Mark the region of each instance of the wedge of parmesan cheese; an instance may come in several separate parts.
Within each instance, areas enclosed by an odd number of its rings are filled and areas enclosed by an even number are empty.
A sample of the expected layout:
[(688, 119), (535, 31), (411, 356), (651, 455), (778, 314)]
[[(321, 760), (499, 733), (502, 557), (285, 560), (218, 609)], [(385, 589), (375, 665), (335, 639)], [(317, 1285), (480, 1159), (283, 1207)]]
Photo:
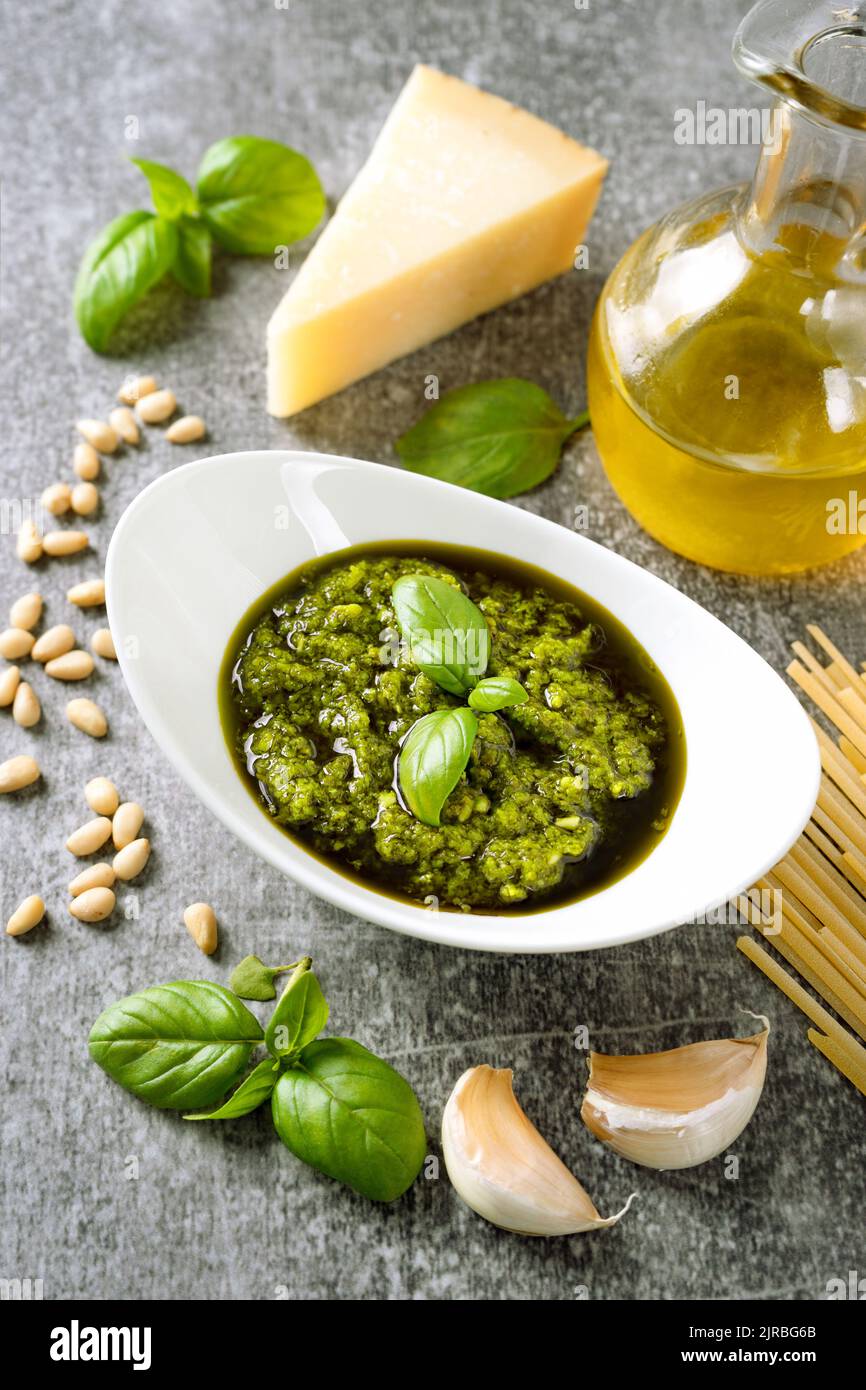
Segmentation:
[(596, 204), (607, 165), (605, 159), (545, 122), (499, 98), (425, 66), (417, 66), (398, 99), (366, 162), (272, 317), (268, 329), (268, 411), (277, 416), (289, 416), (570, 268)]

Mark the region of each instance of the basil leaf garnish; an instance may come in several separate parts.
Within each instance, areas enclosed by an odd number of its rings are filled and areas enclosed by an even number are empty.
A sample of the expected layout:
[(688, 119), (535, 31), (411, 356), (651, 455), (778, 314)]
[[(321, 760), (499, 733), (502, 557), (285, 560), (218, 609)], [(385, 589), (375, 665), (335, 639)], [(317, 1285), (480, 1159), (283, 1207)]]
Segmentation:
[(440, 709), (422, 717), (413, 724), (401, 745), (398, 762), (398, 778), (403, 799), (416, 818), (430, 826), (439, 826), (442, 807), (456, 785), (468, 762), (478, 726), (477, 715), (467, 707)]
[(156, 212), (161, 216), (169, 220), (177, 220), (182, 214), (196, 213), (197, 207), (195, 195), (191, 187), (183, 176), (167, 166), (149, 160), (133, 158), (131, 162), (137, 166), (147, 179)]
[(589, 420), (587, 412), (569, 421), (548, 394), (536, 384), (516, 378), (504, 378), (449, 390), (394, 446), (406, 468), (498, 498), (507, 498), (527, 491), (547, 479), (556, 469), (564, 442)]
[(211, 292), (211, 276), (212, 242), (208, 229), (201, 220), (183, 215), (176, 224), (178, 239), (177, 252), (171, 268), (172, 276), (185, 291), (197, 297), (208, 297)]
[(528, 693), (520, 683), (508, 676), (493, 676), (482, 679), (469, 694), (468, 703), (470, 707), (481, 712), (492, 712), (523, 703), (528, 699)]
[(257, 1065), (221, 1107), (210, 1113), (187, 1114), (183, 1118), (187, 1120), (218, 1120), (239, 1118), (255, 1110), (269, 1098), (277, 1081), (279, 1069), (278, 1063), (269, 1057)]
[(158, 1108), (186, 1109), (214, 1105), (242, 1075), (255, 1045), (263, 1041), (261, 1026), (242, 1002), (225, 988), (208, 981), (182, 981), (151, 988), (114, 1003), (99, 1016), (90, 1032), (89, 1052), (98, 1065), (125, 1088)]
[(109, 223), (87, 249), (80, 266), (74, 291), (74, 311), (82, 336), (95, 351), (102, 351), (123, 315), (172, 267), (177, 247), (177, 231), (172, 223), (147, 211), (136, 211), (120, 217)]
[(276, 989), (274, 981), (276, 975), (295, 968), (295, 964), (283, 967), (268, 967), (256, 955), (247, 955), (235, 968), (229, 979), (229, 988), (242, 998), (258, 1001), (268, 1001), (276, 998)]
[(202, 215), (214, 238), (229, 251), (242, 254), (273, 254), (276, 245), (298, 241), (314, 229), (324, 214), (325, 198), (319, 179), (309, 161), (298, 152), (280, 143), (252, 136), (240, 136), (220, 140), (206, 151), (198, 172), (197, 193)]
[(489, 658), (490, 636), (485, 618), (475, 604), (459, 589), (438, 577), (412, 573), (397, 580), (392, 589), (392, 599), (398, 623), (412, 662), (444, 689), (455, 695), (465, 694), (486, 670)]
[(365, 1196), (378, 1201), (393, 1201), (414, 1182), (425, 1159), (426, 1142), (423, 1116), (411, 1087), (395, 1070), (358, 1043), (346, 1038), (328, 1038), (308, 1045), (292, 1068), (281, 1073), (272, 1096), (273, 1123), (282, 1142), (300, 1159)]
[(289, 980), (265, 1029), (265, 1042), (272, 1055), (278, 1058), (290, 1058), (315, 1039), (325, 1026), (330, 1012), (316, 977), (310, 970), (311, 961), (308, 956), (299, 963)]

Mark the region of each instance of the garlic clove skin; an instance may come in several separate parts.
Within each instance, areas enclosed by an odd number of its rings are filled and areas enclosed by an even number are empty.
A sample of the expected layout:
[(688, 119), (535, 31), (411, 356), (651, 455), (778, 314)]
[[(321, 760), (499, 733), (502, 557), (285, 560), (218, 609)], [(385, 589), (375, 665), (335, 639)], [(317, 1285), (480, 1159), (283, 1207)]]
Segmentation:
[(465, 1071), (454, 1088), (443, 1113), (442, 1138), (445, 1164), (453, 1186), (466, 1204), (489, 1222), (514, 1233), (537, 1236), (568, 1235), (614, 1225), (625, 1212), (632, 1198), (618, 1214), (605, 1219), (600, 1216), (588, 1195), (529, 1120), (514, 1097), (511, 1070), (481, 1065)]
[(696, 1166), (722, 1154), (745, 1129), (760, 1099), (766, 1074), (769, 1022), (760, 1015), (766, 1027), (752, 1037), (701, 1042), (661, 1053), (625, 1056), (590, 1053), (590, 1076), (580, 1115), (593, 1134), (631, 1162), (658, 1169), (676, 1169)]

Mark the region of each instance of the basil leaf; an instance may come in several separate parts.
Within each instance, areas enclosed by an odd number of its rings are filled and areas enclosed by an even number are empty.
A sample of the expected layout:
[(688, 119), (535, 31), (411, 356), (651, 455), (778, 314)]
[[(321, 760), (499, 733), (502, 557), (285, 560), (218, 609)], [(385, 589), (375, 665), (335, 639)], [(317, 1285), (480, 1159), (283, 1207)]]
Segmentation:
[(280, 143), (252, 136), (241, 136), (221, 140), (207, 150), (199, 167), (197, 190), (202, 215), (216, 240), (229, 251), (244, 254), (273, 254), (276, 245), (297, 241), (309, 234), (321, 220), (325, 209), (325, 197), (315, 170), (303, 155)]
[(178, 173), (169, 167), (152, 161), (132, 158), (131, 162), (139, 168), (148, 181), (153, 202), (157, 213), (168, 220), (176, 220), (184, 213), (195, 213), (197, 209), (195, 194), (186, 180)]
[(568, 421), (551, 398), (541, 387), (522, 379), (507, 378), (457, 388), (446, 393), (415, 426), (398, 439), (395, 447), (405, 468), (502, 499), (528, 491), (547, 479), (556, 469), (564, 442), (589, 419), (587, 413)]
[(113, 220), (89, 246), (79, 267), (74, 294), (74, 311), (81, 333), (89, 345), (97, 352), (104, 349), (114, 329), (126, 313), (171, 267), (177, 247), (177, 232), (171, 223), (147, 211), (136, 211)]
[(178, 239), (177, 251), (171, 270), (173, 277), (184, 290), (197, 297), (208, 297), (211, 292), (211, 260), (212, 244), (210, 232), (201, 220), (183, 215), (176, 224)]
[(399, 785), (404, 801), (417, 819), (430, 826), (439, 826), (442, 807), (456, 785), (468, 762), (478, 726), (477, 715), (467, 707), (432, 711), (413, 724), (401, 745), (398, 762)]
[(469, 694), (468, 701), (470, 707), (482, 712), (494, 712), (503, 708), (524, 703), (528, 698), (528, 693), (520, 683), (507, 676), (484, 677)]
[(155, 987), (116, 1002), (101, 1014), (90, 1031), (89, 1048), (92, 1057), (115, 1081), (158, 1108), (185, 1109), (208, 1106), (218, 1101), (243, 1073), (255, 1045), (263, 1040), (259, 1022), (231, 992), (209, 981), (181, 981)]
[(299, 963), (287, 984), (265, 1030), (265, 1042), (270, 1052), (277, 1058), (291, 1057), (315, 1039), (327, 1023), (329, 1010), (316, 977), (310, 970), (311, 960), (307, 957)]
[(308, 1045), (293, 1068), (282, 1072), (273, 1091), (272, 1108), (275, 1127), (283, 1143), (300, 1159), (365, 1196), (378, 1201), (392, 1201), (401, 1195), (417, 1177), (425, 1158), (426, 1140), (422, 1113), (412, 1088), (397, 1072), (358, 1043), (347, 1038), (328, 1038)]
[(455, 695), (464, 695), (486, 671), (489, 657), (490, 636), (485, 617), (472, 601), (458, 588), (435, 576), (415, 574), (401, 577), (392, 587), (392, 599), (398, 623), (412, 662), (444, 689)]
[(274, 983), (275, 970), (266, 966), (256, 955), (248, 955), (239, 963), (230, 976), (229, 987), (236, 994), (245, 999), (260, 1001), (267, 1001), (276, 997), (276, 989)]
[(187, 1120), (218, 1120), (239, 1118), (255, 1110), (269, 1098), (277, 1081), (279, 1065), (270, 1057), (258, 1064), (220, 1108), (210, 1113), (187, 1114), (183, 1118)]

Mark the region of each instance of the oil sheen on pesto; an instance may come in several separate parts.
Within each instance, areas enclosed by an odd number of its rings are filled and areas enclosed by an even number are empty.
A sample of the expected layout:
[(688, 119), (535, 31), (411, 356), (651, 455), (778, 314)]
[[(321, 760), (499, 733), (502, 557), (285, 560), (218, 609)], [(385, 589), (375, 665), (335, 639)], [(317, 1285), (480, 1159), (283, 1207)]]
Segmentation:
[[(254, 605), (231, 638), (220, 678), (220, 703), (226, 735), (241, 772), (269, 816), (316, 854), (370, 887), (446, 910), (493, 912), (538, 910), (597, 891), (640, 862), (664, 834), (680, 793), (686, 756), (679, 714), (671, 692), (645, 653), (617, 620), (582, 594), (542, 571), (483, 551), (397, 542), (339, 552), (296, 570)], [(412, 817), (401, 797), (395, 771), (401, 741), (420, 716), (461, 704), (414, 666), (399, 641), (390, 591), (398, 577), (427, 572), (460, 585), (485, 616), (492, 637), (487, 676), (511, 677), (527, 689), (527, 701), (496, 713), (479, 713), (479, 728), (465, 772), (444, 805), (438, 828)]]

